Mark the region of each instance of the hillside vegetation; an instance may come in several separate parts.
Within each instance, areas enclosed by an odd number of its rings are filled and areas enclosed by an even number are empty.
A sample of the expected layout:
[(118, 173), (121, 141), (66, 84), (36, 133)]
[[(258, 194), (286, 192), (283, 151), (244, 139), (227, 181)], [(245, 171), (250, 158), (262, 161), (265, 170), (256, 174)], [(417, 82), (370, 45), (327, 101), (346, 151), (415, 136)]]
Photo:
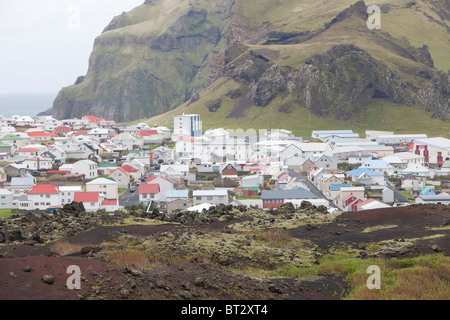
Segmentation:
[[(147, 1), (136, 9), (115, 18), (96, 41), (87, 76), (79, 78), (76, 85), (63, 89), (55, 102), (53, 110), (57, 117), (80, 116), (88, 112), (122, 121), (147, 119), (148, 123), (170, 126), (173, 115), (183, 113), (201, 113), (204, 129), (221, 126), (228, 128), (286, 128), (300, 134), (323, 128), (383, 129), (401, 132), (421, 132), (447, 136), (450, 131), (449, 116), (449, 32), (450, 4), (446, 1), (370, 1), (340, 0), (334, 1), (288, 0), (268, 1), (264, 0), (206, 1), (159, 0)], [(378, 4), (382, 11), (381, 30), (367, 29), (367, 5)]]

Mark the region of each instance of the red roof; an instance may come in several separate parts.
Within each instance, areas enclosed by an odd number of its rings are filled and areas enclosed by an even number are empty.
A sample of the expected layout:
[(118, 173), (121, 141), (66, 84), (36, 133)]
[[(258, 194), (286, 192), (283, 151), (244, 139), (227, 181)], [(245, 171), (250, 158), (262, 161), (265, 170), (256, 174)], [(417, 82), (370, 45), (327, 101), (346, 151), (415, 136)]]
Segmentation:
[(93, 122), (99, 122), (104, 120), (106, 119), (98, 117), (91, 115), (87, 115), (82, 117), (82, 120), (87, 120), (92, 123)]
[(59, 126), (55, 128), (54, 131), (54, 132), (67, 133), (72, 131), (70, 127), (66, 126)]
[(124, 173), (128, 175), (128, 173), (124, 168), (121, 167), (112, 169), (109, 170), (110, 174), (118, 170), (119, 170)]
[(139, 194), (155, 194), (160, 192), (159, 184), (140, 184), (139, 187)]
[(27, 134), (31, 137), (47, 136), (50, 135), (42, 131), (33, 131), (35, 132), (30, 132)]
[(117, 205), (117, 200), (103, 200), (101, 204), (102, 205)]
[(141, 130), (136, 133), (141, 137), (154, 135), (158, 134), (158, 131), (156, 130)]
[(130, 172), (135, 172), (139, 171), (135, 168), (129, 165), (126, 165), (122, 167), (125, 171)]
[(48, 184), (39, 184), (35, 186), (27, 193), (30, 194), (57, 194), (61, 191), (59, 191), (57, 186)]
[(99, 192), (75, 192), (74, 195), (74, 201), (77, 202), (98, 202), (99, 198)]
[(34, 148), (23, 148), (16, 151), (19, 152), (34, 152), (39, 151), (38, 149)]
[(158, 177), (147, 177), (147, 183), (149, 183), (159, 178), (167, 181), (173, 184), (173, 181), (170, 180), (160, 176)]

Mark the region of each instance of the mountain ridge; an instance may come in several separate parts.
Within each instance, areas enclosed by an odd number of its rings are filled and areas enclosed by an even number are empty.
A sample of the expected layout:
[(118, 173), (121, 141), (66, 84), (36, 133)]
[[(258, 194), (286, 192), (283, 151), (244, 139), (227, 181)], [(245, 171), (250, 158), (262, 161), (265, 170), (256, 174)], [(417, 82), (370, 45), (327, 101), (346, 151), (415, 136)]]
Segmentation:
[[(367, 4), (363, 1), (338, 0), (327, 17), (307, 15), (324, 7), (324, 2), (313, 4), (305, 0), (297, 7), (292, 1), (282, 0), (274, 10), (258, 14), (258, 10), (274, 5), (266, 1), (259, 2), (260, 6), (251, 11), (252, 1), (216, 1), (207, 5), (199, 0), (186, 7), (184, 1), (162, 0), (146, 2), (135, 10), (115, 18), (96, 41), (96, 46), (90, 60), (90, 71), (75, 87), (102, 75), (95, 60), (111, 57), (120, 68), (117, 55), (96, 54), (99, 46), (117, 46), (112, 38), (119, 38), (120, 47), (129, 46), (131, 40), (151, 48), (135, 64), (162, 59), (158, 54), (165, 53), (167, 59), (161, 74), (156, 74), (154, 65), (144, 70), (132, 70), (138, 74), (144, 87), (122, 96), (131, 100), (150, 92), (158, 93), (139, 105), (123, 107), (111, 101), (108, 107), (98, 103), (98, 87), (85, 85), (85, 101), (79, 100), (73, 87), (63, 89), (55, 102), (53, 110), (57, 117), (80, 115), (87, 112), (114, 118), (120, 122), (147, 118), (154, 122), (164, 113), (183, 105), (187, 112), (200, 110), (202, 116), (214, 118), (224, 102), (233, 104), (228, 113), (216, 117), (219, 125), (224, 118), (238, 119), (254, 107), (275, 109), (274, 117), (296, 116), (300, 107), (318, 116), (338, 120), (348, 120), (365, 112), (367, 105), (384, 101), (421, 110), (437, 120), (447, 121), (449, 113), (449, 91), (450, 73), (444, 69), (447, 63), (439, 54), (446, 45), (439, 42), (421, 43), (413, 38), (395, 36), (400, 32), (390, 20), (394, 13), (403, 17), (425, 17), (427, 24), (425, 30), (436, 28), (445, 36), (448, 32), (448, 4), (440, 4), (433, 1), (399, 2), (383, 1), (381, 8), (383, 15), (383, 30), (370, 30), (366, 28)], [(152, 36), (137, 37), (137, 26), (150, 24), (137, 11), (143, 12), (142, 6), (162, 9), (175, 1), (180, 7), (171, 7), (170, 12), (179, 12), (175, 22), (164, 28), (151, 27), (145, 30), (157, 30)], [(174, 94), (174, 83), (164, 81), (164, 67), (177, 63), (183, 74), (181, 90)], [(212, 89), (217, 81), (234, 88), (234, 99), (229, 98), (229, 92), (219, 94)], [(202, 50), (202, 59), (190, 64), (193, 58), (185, 56), (171, 56), (178, 50), (200, 54)], [(121, 83), (111, 86), (123, 92), (134, 81), (118, 77)], [(103, 99), (107, 101), (115, 93), (105, 94), (105, 85), (99, 82)], [(198, 48), (207, 42), (207, 51)], [(134, 36), (124, 31), (133, 28)], [(209, 94), (212, 99), (199, 99)], [(122, 64), (126, 65), (130, 61), (122, 60)], [(137, 19), (138, 24), (133, 24), (133, 19)], [(116, 112), (122, 108), (127, 112)], [(214, 10), (210, 8), (220, 3)]]

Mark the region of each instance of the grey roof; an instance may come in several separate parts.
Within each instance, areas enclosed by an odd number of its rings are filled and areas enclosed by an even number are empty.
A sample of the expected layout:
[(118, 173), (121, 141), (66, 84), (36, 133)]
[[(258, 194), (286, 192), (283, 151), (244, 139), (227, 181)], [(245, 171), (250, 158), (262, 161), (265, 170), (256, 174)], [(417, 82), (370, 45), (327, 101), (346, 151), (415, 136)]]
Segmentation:
[(318, 197), (311, 192), (307, 190), (303, 189), (298, 189), (294, 190), (263, 190), (262, 193), (261, 199), (264, 200), (271, 200), (296, 199), (317, 199)]
[(34, 179), (29, 177), (13, 177), (11, 180), (11, 186), (33, 186), (34, 184)]
[(419, 195), (420, 198), (425, 201), (449, 201), (450, 199), (450, 195), (444, 194), (441, 194), (437, 195)]

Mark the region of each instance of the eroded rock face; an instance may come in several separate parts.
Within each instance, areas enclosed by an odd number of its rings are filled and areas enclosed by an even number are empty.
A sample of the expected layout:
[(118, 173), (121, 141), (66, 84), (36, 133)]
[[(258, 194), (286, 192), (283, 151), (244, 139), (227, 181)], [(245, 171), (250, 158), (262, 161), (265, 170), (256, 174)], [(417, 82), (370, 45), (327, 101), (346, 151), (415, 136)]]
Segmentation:
[[(365, 111), (364, 106), (374, 99), (385, 99), (398, 104), (419, 107), (433, 115), (436, 119), (447, 120), (449, 116), (449, 74), (437, 71), (428, 46), (413, 47), (407, 39), (396, 39), (385, 31), (374, 36), (379, 45), (400, 58), (408, 59), (420, 65), (418, 70), (408, 71), (399, 66), (396, 70), (387, 67), (384, 62), (374, 59), (369, 52), (350, 44), (338, 45), (323, 52), (313, 54), (298, 66), (280, 66), (272, 58), (280, 52), (278, 47), (271, 50), (271, 46), (293, 45), (310, 40), (331, 29), (347, 23), (357, 23), (365, 28), (367, 3), (358, 1), (315, 30), (290, 32), (269, 20), (255, 27), (246, 15), (238, 10), (240, 0), (225, 0), (221, 1), (199, 2), (176, 10), (177, 19), (162, 27), (161, 23), (152, 18), (145, 19), (144, 13), (138, 18), (126, 12), (114, 18), (101, 35), (96, 39), (87, 75), (79, 77), (74, 85), (63, 89), (55, 100), (52, 112), (56, 118), (69, 118), (92, 114), (121, 121), (127, 121), (151, 117), (169, 111), (187, 101), (191, 104), (197, 102), (199, 92), (221, 78), (230, 78), (242, 85), (240, 95), (234, 97), (236, 105), (227, 118), (239, 118), (248, 107), (255, 106), (265, 107), (278, 96), (286, 97), (321, 117), (333, 116), (338, 119), (346, 120)], [(151, 10), (167, 10), (160, 2), (148, 0), (136, 10), (144, 12)], [(447, 6), (433, 2), (430, 8), (446, 19)], [(280, 117), (291, 112), (293, 107), (285, 105), (279, 108)], [(145, 25), (163, 31), (154, 33), (141, 31)], [(391, 6), (387, 4), (382, 6), (383, 13), (390, 12)], [(206, 108), (205, 112), (216, 112), (217, 107)], [(399, 70), (412, 74), (399, 76)], [(258, 49), (247, 45), (259, 44)]]
[[(163, 33), (140, 32), (139, 26), (148, 23), (168, 23), (142, 20), (137, 20), (132, 15), (125, 13), (115, 18), (105, 29), (102, 35), (96, 39), (89, 63), (89, 69), (86, 76), (78, 78), (74, 85), (61, 90), (53, 105), (53, 116), (60, 119), (76, 117), (91, 114), (120, 121), (127, 121), (151, 117), (168, 111), (189, 100), (192, 94), (207, 85), (209, 76), (209, 65), (219, 54), (219, 48), (225, 40), (227, 24), (230, 20), (231, 0), (227, 0), (210, 5), (204, 4), (204, 8), (192, 5), (188, 10), (181, 8), (174, 13), (180, 15), (170, 26), (156, 26), (164, 29)], [(139, 9), (144, 11), (151, 7), (155, 10), (161, 10), (162, 2), (146, 1)]]

